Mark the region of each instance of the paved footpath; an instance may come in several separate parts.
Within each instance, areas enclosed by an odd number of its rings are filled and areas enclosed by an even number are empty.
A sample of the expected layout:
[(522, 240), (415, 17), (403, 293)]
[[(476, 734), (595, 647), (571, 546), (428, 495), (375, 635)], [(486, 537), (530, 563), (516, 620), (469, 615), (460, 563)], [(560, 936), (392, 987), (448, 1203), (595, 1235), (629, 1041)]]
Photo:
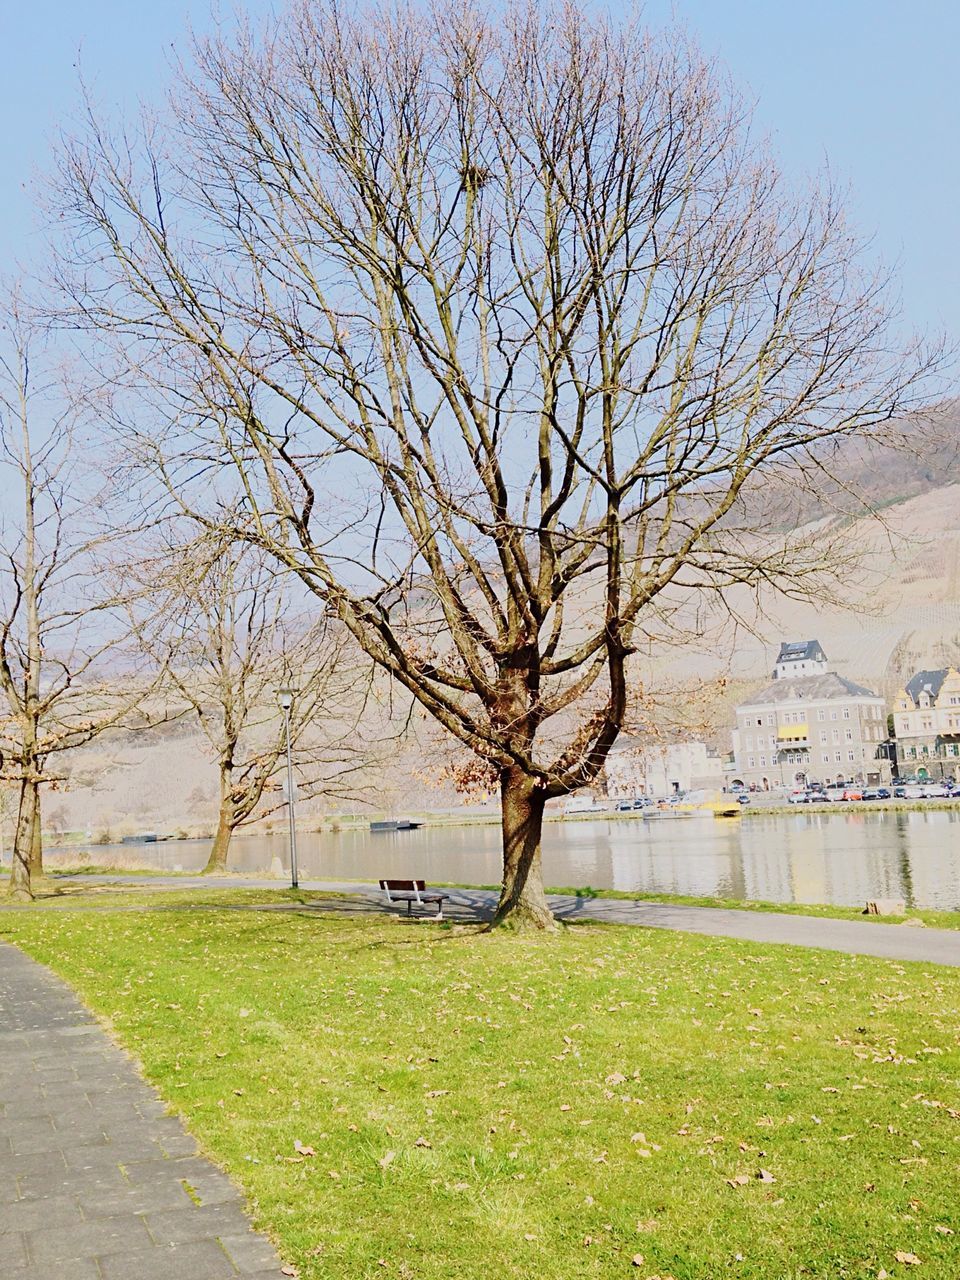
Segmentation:
[[(547, 899), (558, 918), (571, 922), (604, 922), (671, 930), (766, 943), (782, 943), (896, 960), (960, 966), (960, 930), (954, 930), (722, 908), (688, 906), (656, 902), (550, 895)], [(278, 880), (239, 875), (213, 879), (201, 876), (153, 877), (81, 876), (72, 882), (79, 887), (93, 883), (128, 883), (144, 889), (148, 887), (216, 890), (222, 887), (278, 889), (285, 886)], [(367, 913), (387, 910), (383, 894), (367, 882), (301, 881), (301, 889), (333, 891), (351, 896), (305, 907), (282, 904), (257, 910), (310, 910)], [(449, 889), (450, 899), (444, 906), (444, 917), (459, 921), (479, 921), (491, 918), (497, 895), (490, 890)], [(64, 898), (61, 909), (70, 909), (69, 898)]]
[(10, 945), (0, 944), (0, 1277), (7, 1280), (268, 1280), (281, 1279), (280, 1263), (269, 1241), (251, 1231), (238, 1191), (225, 1175), (197, 1154), (194, 1142), (137, 1073), (130, 1058), (117, 1048), (65, 984)]

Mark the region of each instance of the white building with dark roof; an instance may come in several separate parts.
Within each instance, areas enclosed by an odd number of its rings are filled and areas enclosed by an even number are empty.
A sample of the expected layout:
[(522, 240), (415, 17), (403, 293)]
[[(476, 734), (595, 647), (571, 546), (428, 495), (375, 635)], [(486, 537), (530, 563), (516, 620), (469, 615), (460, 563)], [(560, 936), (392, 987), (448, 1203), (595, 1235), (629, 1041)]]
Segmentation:
[(733, 734), (736, 782), (763, 789), (780, 786), (791, 788), (813, 782), (852, 781), (868, 785), (889, 780), (891, 770), (882, 747), (887, 738), (885, 701), (880, 695), (827, 669), (827, 657), (817, 640), (782, 644), (771, 683), (736, 707), (736, 725)]
[(952, 668), (918, 671), (893, 698), (894, 727), (899, 771), (901, 776), (914, 774), (919, 777), (957, 776), (960, 765), (960, 672)]
[(719, 790), (723, 784), (723, 767), (720, 758), (709, 751), (705, 743), (696, 740), (668, 743), (622, 734), (609, 752), (604, 771), (607, 796), (613, 799), (631, 799), (645, 795), (658, 798), (692, 790)]

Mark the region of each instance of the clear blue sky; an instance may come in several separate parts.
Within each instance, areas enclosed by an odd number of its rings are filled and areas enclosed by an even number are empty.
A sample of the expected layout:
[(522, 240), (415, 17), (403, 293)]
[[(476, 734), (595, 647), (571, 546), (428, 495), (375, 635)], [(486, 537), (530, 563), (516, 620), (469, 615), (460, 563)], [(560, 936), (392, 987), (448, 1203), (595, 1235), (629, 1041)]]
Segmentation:
[[(960, 338), (960, 86), (960, 4), (952, 0), (681, 0), (648, 0), (645, 13), (657, 25), (675, 12), (706, 48), (720, 56), (756, 104), (757, 125), (772, 136), (785, 168), (799, 177), (826, 162), (851, 189), (851, 213), (887, 262), (899, 262), (906, 317), (916, 327), (944, 326), (953, 338)], [(156, 101), (162, 93), (172, 46), (184, 44), (189, 23), (201, 30), (209, 23), (210, 0), (0, 0), (0, 171), (4, 176), (0, 206), (0, 272), (6, 274), (18, 261), (29, 264), (39, 244), (31, 229), (30, 179), (46, 166), (56, 126), (76, 110), (78, 56), (100, 102), (119, 112), (134, 109), (138, 96)], [(271, 0), (249, 0), (247, 8), (257, 15), (272, 10)]]

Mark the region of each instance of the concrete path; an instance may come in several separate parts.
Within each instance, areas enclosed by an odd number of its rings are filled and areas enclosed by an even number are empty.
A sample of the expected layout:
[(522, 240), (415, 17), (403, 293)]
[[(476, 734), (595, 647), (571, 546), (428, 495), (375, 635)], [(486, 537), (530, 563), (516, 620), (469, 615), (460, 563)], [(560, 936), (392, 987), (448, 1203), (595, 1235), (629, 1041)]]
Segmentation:
[[(605, 922), (694, 933), (759, 942), (783, 943), (890, 959), (960, 966), (960, 931), (786, 914), (626, 900), (551, 895), (548, 900), (557, 917), (569, 922)], [(212, 879), (208, 877), (127, 877), (119, 876), (82, 876), (68, 882), (79, 887), (93, 883), (127, 883), (143, 888), (281, 888), (282, 881), (241, 875)], [(300, 888), (345, 893), (349, 898), (304, 907), (285, 904), (259, 909), (280, 910), (334, 910), (342, 912), (383, 913), (387, 908), (383, 895), (370, 883), (318, 881), (302, 881)], [(497, 894), (488, 890), (452, 889), (443, 914), (451, 920), (467, 922), (491, 918)], [(69, 908), (69, 897), (61, 905)]]
[(237, 1190), (225, 1175), (196, 1154), (195, 1143), (137, 1074), (129, 1057), (113, 1044), (65, 984), (10, 945), (0, 945), (0, 1275), (5, 1280), (232, 1280), (281, 1280), (280, 1264), (269, 1241), (251, 1231)]

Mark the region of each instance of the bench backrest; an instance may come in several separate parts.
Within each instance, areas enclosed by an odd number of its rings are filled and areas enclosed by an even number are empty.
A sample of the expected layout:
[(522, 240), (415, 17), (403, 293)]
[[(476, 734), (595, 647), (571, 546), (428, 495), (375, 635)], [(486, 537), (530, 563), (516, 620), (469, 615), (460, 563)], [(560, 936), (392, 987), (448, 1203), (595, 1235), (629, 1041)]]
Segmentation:
[(413, 893), (419, 903), (419, 894), (425, 890), (426, 885), (424, 880), (402, 879), (380, 879), (379, 884), (380, 889), (385, 892), (389, 902), (393, 892)]

